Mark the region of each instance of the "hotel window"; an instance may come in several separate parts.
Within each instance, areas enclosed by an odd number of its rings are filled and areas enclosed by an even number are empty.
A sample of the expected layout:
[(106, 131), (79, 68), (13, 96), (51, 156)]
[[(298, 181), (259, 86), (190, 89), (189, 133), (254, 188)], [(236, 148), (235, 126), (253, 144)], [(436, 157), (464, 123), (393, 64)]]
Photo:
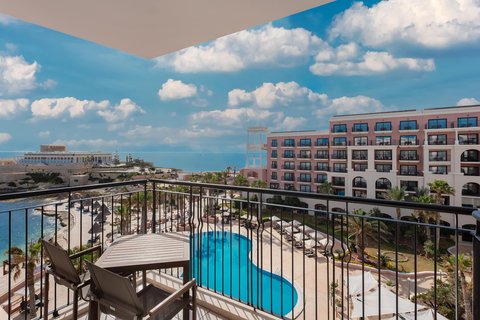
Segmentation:
[(478, 125), (478, 118), (476, 117), (466, 117), (462, 118), (458, 118), (457, 121), (457, 125), (459, 128), (470, 127), (477, 127)]
[(284, 186), (284, 190), (291, 190), (291, 191), (295, 190), (294, 184), (285, 183)]
[(332, 177), (332, 185), (337, 186), (345, 186), (345, 178), (343, 177)]
[(277, 150), (272, 150), (271, 153), (271, 158), (277, 158)]
[(365, 190), (353, 190), (353, 196), (359, 198), (366, 198), (367, 196), (367, 194)]
[(277, 172), (272, 172), (271, 175), (271, 179), (273, 180), (277, 180)]
[(392, 160), (392, 150), (375, 150), (375, 160)]
[(375, 140), (376, 145), (391, 145), (391, 137), (389, 136), (377, 136)]
[(346, 137), (336, 137), (334, 138), (333, 139), (333, 146), (345, 146), (347, 145), (347, 141)]
[(363, 146), (368, 145), (368, 137), (354, 137), (354, 145), (357, 146)]
[(402, 187), (407, 191), (416, 191), (418, 188), (418, 182), (416, 181), (400, 181), (400, 186)]
[(368, 160), (368, 151), (366, 150), (353, 150), (352, 153), (352, 159), (355, 160)]
[(375, 168), (377, 172), (390, 172), (392, 169), (392, 165), (390, 164), (379, 164), (375, 165)]
[(316, 168), (317, 171), (329, 171), (329, 165), (328, 163), (318, 162)]
[(353, 132), (368, 132), (368, 124), (366, 123), (355, 123), (353, 126)]
[(329, 154), (328, 150), (318, 150), (316, 153), (316, 159), (327, 159), (329, 158)]
[(327, 181), (327, 175), (323, 174), (318, 174), (316, 178), (316, 181), (314, 182), (319, 183), (323, 183)]
[(391, 122), (377, 122), (375, 125), (375, 131), (392, 131), (392, 126)]
[(446, 145), (447, 143), (447, 135), (443, 134), (441, 135), (429, 135), (428, 138), (428, 144), (431, 145)]
[(277, 147), (278, 145), (277, 139), (272, 139), (271, 142), (271, 147)]
[(415, 120), (411, 120), (407, 121), (400, 121), (399, 130), (416, 130), (418, 129), (417, 125), (417, 121)]
[(271, 168), (273, 169), (277, 169), (277, 161), (272, 161), (271, 164)]
[(278, 189), (279, 188), (279, 184), (277, 183), (270, 183), (270, 189)]
[(447, 174), (447, 166), (430, 166), (429, 169), (429, 171), (433, 174)]
[(463, 152), (461, 156), (461, 161), (464, 162), (475, 162), (479, 161), (479, 151), (477, 150), (467, 150)]
[(462, 195), (469, 196), (480, 196), (480, 189), (479, 184), (475, 183), (467, 183), (463, 186), (462, 191)]
[(380, 189), (384, 190), (391, 189), (391, 183), (389, 179), (385, 178), (379, 178), (376, 182), (376, 189)]
[(418, 155), (417, 150), (401, 150), (400, 153), (400, 160), (407, 160), (414, 161), (418, 160)]
[(309, 173), (301, 173), (300, 176), (299, 180), (302, 182), (311, 182), (311, 174)]
[(304, 146), (306, 146), (310, 147), (311, 145), (311, 139), (300, 139), (300, 146), (306, 147)]
[(447, 119), (432, 119), (428, 120), (428, 129), (443, 129), (447, 128)]
[(287, 181), (294, 181), (295, 179), (294, 173), (292, 173), (286, 172), (288, 173), (284, 173), (284, 179), (282, 180)]
[(429, 160), (432, 161), (447, 161), (447, 152), (445, 151), (430, 151), (429, 154)]
[(293, 170), (295, 169), (295, 163), (291, 161), (287, 161), (289, 162), (284, 162), (284, 164), (282, 168), (284, 169)]
[(311, 158), (311, 151), (309, 150), (300, 150), (299, 157), (300, 158)]
[(311, 186), (309, 185), (300, 185), (300, 191), (303, 192), (311, 192)]
[(368, 164), (366, 163), (356, 163), (353, 165), (354, 171), (366, 171), (368, 168)]
[(479, 171), (480, 173), (479, 167), (463, 166), (461, 167), (461, 171), (464, 175), (471, 176), (479, 176)]
[(417, 136), (411, 135), (412, 136), (408, 135), (410, 136), (401, 136), (400, 139), (400, 145), (417, 145)]
[(295, 156), (294, 150), (285, 150), (284, 153), (283, 157), (286, 158), (294, 158)]
[(336, 172), (346, 172), (346, 164), (344, 163), (334, 163), (334, 166), (333, 171)]
[(367, 183), (365, 178), (361, 177), (357, 177), (353, 179), (353, 187), (360, 188), (365, 188), (367, 187)]
[(285, 139), (283, 145), (283, 146), (288, 147), (294, 147), (295, 145), (295, 139)]
[(302, 170), (311, 170), (311, 163), (309, 162), (300, 162), (299, 169)]
[(346, 133), (347, 131), (347, 125), (345, 124), (335, 124), (334, 126), (333, 124), (332, 132), (335, 133)]
[(413, 165), (401, 165), (400, 168), (400, 175), (417, 175), (417, 166)]
[(345, 150), (334, 150), (332, 154), (332, 159), (347, 159), (347, 151)]
[(470, 144), (478, 144), (478, 134), (459, 134), (458, 136), (459, 144), (465, 145)]
[(328, 146), (329, 144), (329, 139), (327, 138), (317, 138), (316, 142), (316, 146)]

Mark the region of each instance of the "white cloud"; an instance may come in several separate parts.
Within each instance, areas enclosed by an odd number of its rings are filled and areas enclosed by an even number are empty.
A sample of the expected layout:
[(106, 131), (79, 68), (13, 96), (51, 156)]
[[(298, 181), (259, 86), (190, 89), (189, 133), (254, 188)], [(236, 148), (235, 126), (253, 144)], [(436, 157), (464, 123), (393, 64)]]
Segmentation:
[(40, 65), (36, 62), (29, 63), (21, 56), (15, 56), (1, 55), (0, 53), (0, 96), (13, 95), (30, 90), (36, 87), (36, 74), (40, 69)]
[(456, 105), (459, 106), (477, 105), (479, 105), (480, 103), (480, 101), (475, 98), (463, 98), (459, 100)]
[(193, 97), (197, 95), (197, 87), (193, 84), (186, 84), (179, 80), (168, 79), (165, 83), (163, 83), (161, 88), (158, 92), (159, 97), (163, 101), (182, 99), (189, 98)]
[(120, 141), (114, 139), (110, 140), (100, 139), (82, 139), (78, 140), (74, 139), (66, 140), (57, 140), (52, 143), (57, 144), (61, 144), (66, 145), (72, 148), (85, 148), (91, 150), (99, 150), (112, 149), (123, 146), (128, 146), (129, 144), (122, 142), (118, 142)]
[(337, 16), (332, 24), (330, 36), (358, 41), (367, 46), (378, 47), (403, 42), (431, 48), (443, 48), (462, 43), (476, 43), (480, 38), (480, 2), (476, 0), (411, 0), (407, 3), (403, 0), (390, 0), (388, 1), (381, 1), (369, 8), (360, 2), (354, 3), (352, 7)]
[(8, 133), (4, 133), (0, 132), (0, 144), (4, 143), (10, 140), (13, 137)]
[(378, 100), (370, 97), (364, 96), (360, 96), (348, 97), (344, 96), (344, 97), (335, 98), (327, 102), (324, 106), (320, 106), (314, 113), (318, 118), (323, 119), (327, 119), (332, 116), (342, 114), (342, 115), (349, 114), (377, 112), (385, 111), (385, 106)]
[(50, 131), (46, 130), (47, 131), (40, 131), (38, 134), (38, 136), (42, 138), (46, 138), (50, 137)]
[(303, 117), (292, 117), (288, 116), (283, 119), (283, 121), (275, 128), (278, 130), (292, 130), (300, 128), (307, 122), (307, 119)]
[(204, 111), (191, 114), (191, 120), (195, 123), (199, 123), (214, 124), (218, 126), (229, 127), (241, 127), (249, 123), (258, 122), (275, 121), (277, 122), (283, 118), (283, 113), (273, 112), (265, 110), (258, 110), (251, 108), (230, 108), (225, 110), (220, 110)]
[[(368, 51), (358, 61), (349, 61), (342, 58), (336, 58), (331, 57), (331, 60), (326, 60), (325, 53), (319, 53), (316, 58), (316, 63), (310, 66), (310, 70), (314, 75), (325, 76), (334, 75), (361, 76), (377, 74), (381, 74), (392, 71), (402, 69), (413, 71), (429, 72), (435, 70), (435, 63), (433, 59), (398, 58), (396, 58), (387, 52), (378, 52)], [(351, 58), (350, 53), (348, 58)]]
[(16, 113), (24, 111), (28, 109), (29, 104), (29, 100), (27, 99), (0, 99), (0, 118), (8, 118), (16, 114)]
[(105, 110), (98, 111), (98, 114), (108, 122), (113, 123), (128, 120), (132, 115), (140, 113), (144, 113), (143, 109), (130, 99), (124, 97), (119, 104)]
[(271, 108), (275, 106), (284, 106), (299, 107), (299, 106), (315, 104), (326, 99), (326, 95), (317, 93), (308, 88), (300, 86), (297, 82), (292, 81), (290, 82), (280, 82), (275, 84), (271, 83), (264, 83), (259, 87), (252, 91), (248, 92), (242, 89), (233, 89), (228, 94), (228, 105), (231, 107), (236, 107), (247, 104), (257, 107), (265, 109)]
[(76, 118), (84, 116), (88, 110), (101, 110), (109, 108), (109, 102), (106, 100), (98, 102), (90, 100), (82, 100), (72, 97), (66, 97), (64, 98), (46, 98), (33, 101), (31, 105), (31, 110), (34, 118), (57, 118), (63, 116), (67, 116), (71, 118)]
[(206, 45), (191, 47), (172, 54), (156, 58), (158, 67), (172, 67), (175, 71), (183, 73), (214, 72), (232, 72), (241, 70), (251, 66), (263, 67), (270, 66), (285, 67), (292, 66), (305, 61), (326, 44), (318, 37), (303, 28), (287, 29), (269, 24), (258, 29), (241, 31), (237, 33), (219, 38)]
[(5, 25), (7, 25), (18, 22), (19, 20), (10, 16), (0, 13), (0, 24)]

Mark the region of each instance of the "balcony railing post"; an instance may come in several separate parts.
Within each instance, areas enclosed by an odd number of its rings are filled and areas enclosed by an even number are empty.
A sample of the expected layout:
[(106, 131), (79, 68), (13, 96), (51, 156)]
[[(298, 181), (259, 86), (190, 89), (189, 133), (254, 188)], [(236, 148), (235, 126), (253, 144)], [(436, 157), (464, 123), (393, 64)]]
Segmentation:
[(474, 303), (480, 301), (480, 210), (473, 211), (473, 215), (476, 220), (476, 228), (475, 233), (473, 236), (473, 264), (472, 269), (473, 275), (472, 279), (473, 289), (473, 295), (472, 299), (473, 303), (473, 319), (480, 319), (480, 303)]
[(153, 204), (152, 213), (152, 233), (156, 233), (156, 205), (157, 207), (156, 198), (156, 183), (154, 182), (152, 182), (152, 200)]

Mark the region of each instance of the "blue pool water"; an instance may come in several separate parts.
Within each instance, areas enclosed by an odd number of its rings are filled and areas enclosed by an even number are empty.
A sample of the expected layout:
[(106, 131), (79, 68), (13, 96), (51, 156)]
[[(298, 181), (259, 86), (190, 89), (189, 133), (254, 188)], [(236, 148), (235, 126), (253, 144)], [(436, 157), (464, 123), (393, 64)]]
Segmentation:
[(202, 286), (236, 299), (277, 315), (286, 316), (297, 302), (298, 295), (292, 284), (287, 280), (277, 275), (259, 268), (251, 261), (249, 254), (251, 250), (251, 241), (244, 236), (234, 233), (218, 231), (195, 234), (192, 239), (193, 253), (193, 275)]

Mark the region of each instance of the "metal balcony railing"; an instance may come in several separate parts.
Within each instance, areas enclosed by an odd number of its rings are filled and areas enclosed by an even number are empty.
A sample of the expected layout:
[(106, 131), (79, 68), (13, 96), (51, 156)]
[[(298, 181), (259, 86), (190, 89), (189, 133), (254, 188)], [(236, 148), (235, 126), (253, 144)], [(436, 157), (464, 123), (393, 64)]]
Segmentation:
[[(43, 302), (45, 268), (46, 264), (42, 251), (35, 250), (34, 245), (41, 238), (52, 241), (72, 252), (81, 248), (99, 244), (104, 249), (123, 235), (141, 233), (171, 233), (189, 243), (192, 274), (200, 287), (264, 312), (283, 318), (328, 319), (382, 317), (402, 317), (402, 312), (419, 317), (426, 312), (441, 315), (449, 319), (463, 319), (465, 311), (472, 315), (471, 319), (480, 319), (480, 298), (480, 212), (473, 212), (477, 227), (477, 232), (458, 224), (473, 214), (471, 208), (349, 197), (323, 194), (153, 179), (0, 195), (3, 206), (1, 212), (5, 274), (2, 280), (1, 304), (8, 318), (29, 317), (26, 313), (20, 314), (23, 296), (29, 301), (31, 292), (35, 292), (34, 303), (40, 307)], [(44, 311), (60, 316), (72, 302), (71, 296), (59, 287), (54, 289), (48, 306), (36, 309), (36, 318), (45, 318)], [(448, 225), (411, 217), (410, 212), (440, 213), (442, 220), (455, 222)], [(183, 271), (176, 268), (159, 270), (162, 276), (181, 279)], [(382, 212), (391, 211), (392, 218), (375, 212), (365, 213), (360, 208), (377, 208)], [(472, 256), (462, 254), (468, 241), (474, 241)], [(397, 208), (407, 219), (395, 219)], [(307, 201), (322, 205), (315, 209), (307, 206)], [(82, 269), (83, 261), (77, 260), (74, 265)], [(14, 277), (15, 270), (21, 270), (21, 277)], [(30, 263), (26, 273), (23, 262)], [(386, 305), (392, 306), (384, 316)]]

